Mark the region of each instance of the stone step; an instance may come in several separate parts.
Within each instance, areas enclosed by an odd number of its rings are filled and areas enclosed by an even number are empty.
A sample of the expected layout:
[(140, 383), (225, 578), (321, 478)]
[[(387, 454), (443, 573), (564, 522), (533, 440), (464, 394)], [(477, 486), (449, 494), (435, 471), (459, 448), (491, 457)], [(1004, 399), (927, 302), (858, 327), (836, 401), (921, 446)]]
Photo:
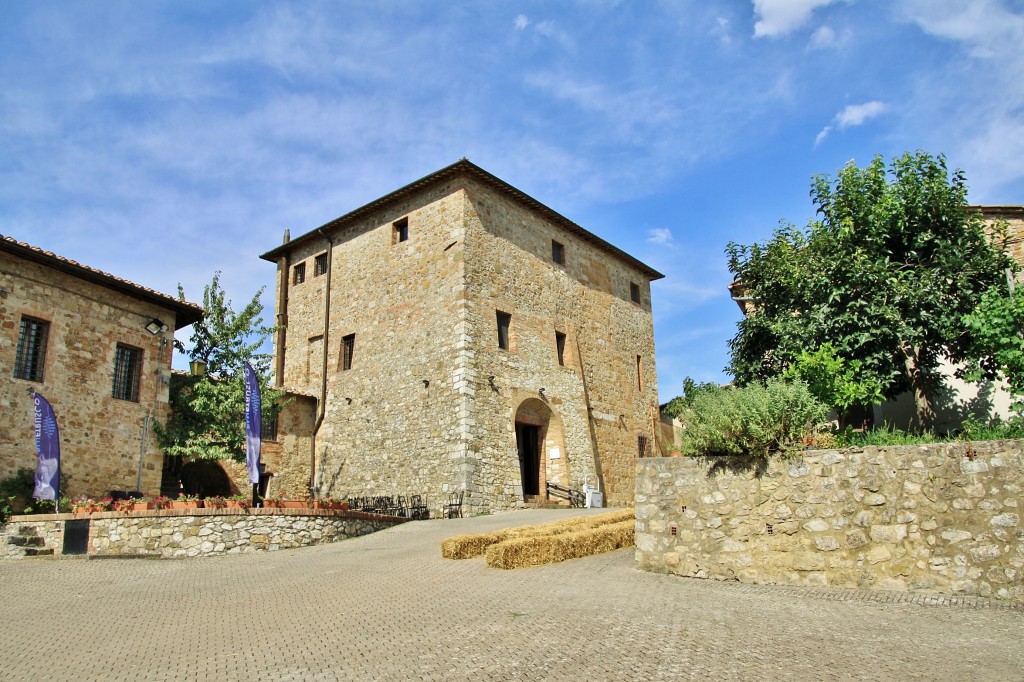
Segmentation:
[(27, 536), (17, 535), (8, 537), (8, 544), (10, 544), (21, 547), (41, 547), (45, 546), (45, 541), (43, 537), (37, 536)]
[(51, 556), (55, 553), (53, 548), (37, 548), (29, 547), (24, 549), (25, 556)]

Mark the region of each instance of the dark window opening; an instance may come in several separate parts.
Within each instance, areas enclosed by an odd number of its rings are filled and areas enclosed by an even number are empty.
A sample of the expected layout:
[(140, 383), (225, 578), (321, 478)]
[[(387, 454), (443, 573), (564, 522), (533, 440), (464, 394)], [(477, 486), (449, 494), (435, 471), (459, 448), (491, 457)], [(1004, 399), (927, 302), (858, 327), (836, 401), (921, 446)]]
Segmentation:
[(638, 438), (638, 457), (644, 457), (647, 455), (648, 445), (648, 438), (644, 435), (640, 435)]
[(630, 282), (630, 298), (632, 302), (639, 304), (641, 301), (640, 288), (638, 284)]
[(27, 317), (21, 317), (13, 377), (42, 383), (44, 375), (45, 353), (48, 334), (49, 322)]
[(350, 370), (352, 366), (354, 350), (355, 333), (342, 338), (342, 355), (341, 370)]
[(302, 284), (305, 280), (305, 263), (300, 263), (293, 266), (293, 284)]
[(565, 249), (564, 245), (556, 241), (552, 240), (551, 245), (552, 260), (557, 264), (563, 265), (565, 262)]
[(314, 277), (326, 274), (328, 262), (327, 260), (328, 256), (326, 252), (322, 254), (318, 254), (315, 258), (314, 265)]
[(261, 441), (277, 441), (278, 425), (278, 415), (276, 414), (271, 415), (264, 412), (261, 419)]
[(497, 310), (497, 323), (498, 345), (500, 349), (509, 350), (509, 338), (511, 319), (511, 315)]
[(564, 333), (556, 332), (556, 346), (558, 363), (561, 367), (565, 365), (565, 361), (564, 356), (566, 336)]
[(643, 375), (642, 356), (637, 354), (636, 359), (637, 383), (637, 387), (639, 391), (643, 391)]
[(115, 358), (112, 397), (116, 399), (139, 402), (139, 388), (141, 372), (142, 349), (117, 344)]
[(393, 243), (400, 243), (408, 240), (409, 236), (409, 232), (408, 217), (397, 220), (393, 224)]

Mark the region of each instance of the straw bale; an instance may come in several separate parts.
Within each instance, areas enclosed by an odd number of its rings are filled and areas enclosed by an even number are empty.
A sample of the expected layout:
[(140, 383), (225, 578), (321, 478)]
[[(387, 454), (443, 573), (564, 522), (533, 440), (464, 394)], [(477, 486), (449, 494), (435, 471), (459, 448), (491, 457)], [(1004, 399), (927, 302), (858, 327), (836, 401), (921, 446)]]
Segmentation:
[(471, 534), (455, 536), (445, 539), (441, 545), (442, 558), (457, 559), (464, 559), (482, 556), (489, 546), (514, 538), (520, 538), (552, 535), (573, 532), (581, 530), (634, 519), (634, 509), (622, 509), (595, 515), (574, 517), (551, 523), (517, 527), (479, 534)]
[(489, 546), (486, 551), (486, 561), (488, 566), (507, 569), (535, 566), (593, 555), (632, 546), (634, 542), (635, 523), (632, 519), (562, 534), (514, 538)]

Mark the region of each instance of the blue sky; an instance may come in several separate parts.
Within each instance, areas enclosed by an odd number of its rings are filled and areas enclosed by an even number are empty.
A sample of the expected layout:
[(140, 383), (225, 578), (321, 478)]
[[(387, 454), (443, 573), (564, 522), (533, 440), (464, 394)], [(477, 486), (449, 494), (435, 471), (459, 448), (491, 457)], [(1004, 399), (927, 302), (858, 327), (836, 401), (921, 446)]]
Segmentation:
[(279, 243), (285, 227), (298, 235), (464, 156), (668, 276), (652, 286), (661, 402), (680, 394), (683, 377), (722, 382), (739, 311), (729, 297), (724, 245), (765, 240), (781, 219), (804, 225), (813, 214), (808, 192), (812, 175), (917, 149), (943, 154), (968, 175), (973, 203), (1024, 204), (1024, 3), (1020, 0), (647, 0), (370, 2), (65, 2), (0, 0), (0, 232), (170, 294), (180, 281), (195, 302), (215, 270), (238, 308), (262, 285), (270, 322), (274, 268), (257, 257)]

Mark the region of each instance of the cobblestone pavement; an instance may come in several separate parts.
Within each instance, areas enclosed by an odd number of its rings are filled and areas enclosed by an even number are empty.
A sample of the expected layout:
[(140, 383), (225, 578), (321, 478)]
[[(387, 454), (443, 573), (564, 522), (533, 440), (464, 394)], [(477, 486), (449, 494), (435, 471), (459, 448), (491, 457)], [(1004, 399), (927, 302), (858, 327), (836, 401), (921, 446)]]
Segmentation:
[(27, 559), (0, 563), (0, 680), (482, 680), (859, 679), (924, 680), (929, 679), (1024, 680), (1024, 609), (980, 599), (945, 599), (859, 591), (769, 587), (686, 579), (634, 570), (631, 550), (537, 568), (508, 571), (487, 568), (482, 559), (457, 561), (440, 559), (439, 542), (450, 535), (562, 518), (581, 511), (530, 510), (461, 520), (416, 522), (337, 544), (276, 552), (174, 561), (144, 560)]

